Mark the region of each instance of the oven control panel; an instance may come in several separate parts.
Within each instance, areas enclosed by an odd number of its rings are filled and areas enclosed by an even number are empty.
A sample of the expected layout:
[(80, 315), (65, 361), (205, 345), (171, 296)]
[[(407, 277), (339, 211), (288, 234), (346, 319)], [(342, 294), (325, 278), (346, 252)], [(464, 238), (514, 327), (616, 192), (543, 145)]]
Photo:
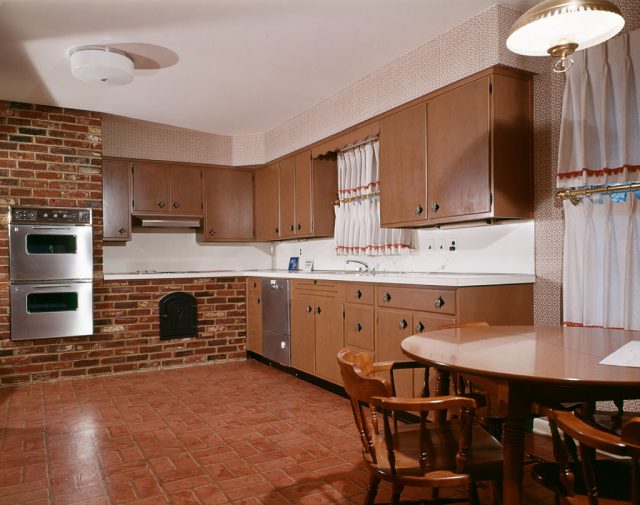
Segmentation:
[(50, 208), (12, 207), (10, 210), (10, 222), (13, 224), (40, 224), (63, 225), (67, 224), (78, 225), (91, 225), (92, 221), (91, 216), (91, 209), (81, 208)]

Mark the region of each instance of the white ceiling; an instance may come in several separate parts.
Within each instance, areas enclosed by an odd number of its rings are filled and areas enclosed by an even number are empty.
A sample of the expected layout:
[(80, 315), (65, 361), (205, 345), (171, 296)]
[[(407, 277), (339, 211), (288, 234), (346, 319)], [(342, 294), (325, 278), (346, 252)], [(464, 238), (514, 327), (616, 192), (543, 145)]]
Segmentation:
[[(263, 133), (292, 117), (380, 67), (488, 8), (497, 0), (0, 0), (0, 99), (93, 110), (213, 133), (231, 135)], [(71, 76), (66, 52), (71, 46), (105, 44), (128, 51), (137, 66), (132, 84), (111, 88), (77, 81)], [(501, 0), (502, 4), (523, 10), (538, 2), (534, 0)]]

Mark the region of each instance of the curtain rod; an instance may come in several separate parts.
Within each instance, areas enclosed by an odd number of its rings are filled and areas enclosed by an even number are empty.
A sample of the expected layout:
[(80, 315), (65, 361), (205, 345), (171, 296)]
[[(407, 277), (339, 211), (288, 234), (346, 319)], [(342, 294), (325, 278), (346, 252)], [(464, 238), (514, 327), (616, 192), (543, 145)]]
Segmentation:
[(640, 182), (633, 183), (618, 185), (613, 185), (596, 188), (582, 189), (575, 190), (569, 189), (558, 191), (556, 195), (557, 198), (563, 200), (569, 199), (573, 205), (577, 205), (579, 201), (579, 197), (584, 197), (592, 194), (603, 193), (626, 192), (631, 191), (640, 190)]

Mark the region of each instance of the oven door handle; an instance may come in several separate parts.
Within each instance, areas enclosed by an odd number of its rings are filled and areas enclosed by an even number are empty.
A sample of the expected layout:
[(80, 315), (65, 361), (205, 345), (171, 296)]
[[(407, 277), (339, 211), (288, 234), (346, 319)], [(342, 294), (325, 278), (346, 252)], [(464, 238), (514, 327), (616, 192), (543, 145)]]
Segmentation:
[(43, 285), (34, 285), (33, 288), (36, 289), (60, 288), (69, 288), (72, 286), (68, 284), (67, 285), (63, 284), (45, 284)]
[(65, 225), (61, 226), (32, 226), (31, 229), (36, 230), (47, 230), (70, 231), (72, 227), (68, 226), (63, 226)]

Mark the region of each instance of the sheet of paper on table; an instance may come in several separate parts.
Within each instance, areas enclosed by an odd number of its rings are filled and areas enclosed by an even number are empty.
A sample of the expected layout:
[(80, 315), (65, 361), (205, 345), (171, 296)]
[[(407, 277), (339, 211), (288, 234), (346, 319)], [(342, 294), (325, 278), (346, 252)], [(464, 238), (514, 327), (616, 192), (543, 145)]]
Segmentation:
[(640, 367), (640, 341), (632, 341), (627, 343), (603, 359), (599, 364), (621, 366)]

